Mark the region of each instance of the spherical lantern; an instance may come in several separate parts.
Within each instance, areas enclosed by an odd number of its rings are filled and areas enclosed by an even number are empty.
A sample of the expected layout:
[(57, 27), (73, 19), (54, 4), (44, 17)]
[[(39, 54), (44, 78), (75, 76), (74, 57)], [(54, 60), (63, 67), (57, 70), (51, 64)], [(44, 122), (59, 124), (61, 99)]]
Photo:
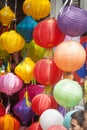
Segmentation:
[(18, 120), (13, 117), (9, 114), (5, 114), (5, 115), (0, 117), (0, 130), (19, 130), (20, 128), (20, 124)]
[(60, 71), (59, 69), (54, 62), (54, 60), (50, 58), (46, 59), (43, 59), (37, 62), (34, 68), (34, 76), (38, 83), (39, 81), (40, 84), (49, 85), (53, 85), (54, 84), (61, 79), (62, 73), (61, 69)]
[(0, 105), (0, 116), (4, 116), (5, 114), (5, 108), (3, 104), (1, 102)]
[(82, 89), (80, 85), (79, 86), (78, 82), (73, 81), (69, 79), (62, 79), (64, 80), (60, 80), (55, 86), (53, 92), (54, 97), (57, 102), (62, 106), (67, 107), (65, 108), (73, 107), (79, 103), (82, 97)]
[(9, 6), (4, 6), (0, 11), (0, 22), (1, 22), (3, 26), (9, 26), (12, 20), (14, 20), (15, 16), (15, 15), (12, 10), (11, 10)]
[(15, 72), (24, 82), (25, 83), (30, 83), (30, 81), (34, 78), (33, 75), (33, 71), (35, 64), (31, 59), (32, 58), (26, 57), (25, 58), (25, 59), (15, 67)]
[(60, 125), (56, 125), (52, 126), (49, 128), (47, 129), (50, 130), (67, 130), (64, 126)]
[(65, 36), (66, 35), (62, 33), (59, 28), (57, 24), (57, 20), (55, 19), (47, 19), (45, 20), (44, 20), (37, 24), (37, 25), (34, 29), (33, 33), (33, 37), (35, 41), (38, 45), (43, 47), (46, 48), (51, 48), (57, 45), (64, 40)]
[(59, 13), (58, 18), (58, 25), (62, 32), (63, 32), (68, 35), (73, 36), (73, 37), (80, 36), (87, 31), (87, 21), (86, 23), (87, 15), (87, 11), (83, 9), (73, 6), (66, 6), (63, 10), (63, 11)]
[(44, 18), (48, 15), (49, 15), (51, 8), (51, 2), (50, 4), (49, 0), (25, 0), (23, 4), (23, 10), (26, 15), (30, 15), (31, 16), (35, 19), (38, 20), (42, 18)]
[(42, 129), (39, 122), (34, 122), (36, 123), (31, 124), (28, 130), (42, 130)]
[(23, 36), (26, 42), (30, 42), (33, 38), (32, 34), (33, 32), (34, 27), (38, 24), (37, 23), (31, 16), (26, 16), (16, 27), (16, 31)]
[(81, 68), (85, 62), (86, 58), (86, 54), (85, 50), (78, 42), (72, 41), (65, 41), (67, 42), (63, 42), (59, 45), (57, 47), (54, 53), (54, 60), (57, 66), (62, 70), (68, 72), (72, 72), (77, 70)]
[[(36, 114), (41, 115), (46, 110), (54, 107), (55, 108), (55, 106), (53, 105), (53, 102), (55, 103), (56, 101), (52, 97), (45, 94), (39, 94), (34, 97), (32, 101), (32, 109)], [(56, 105), (56, 108), (57, 108), (57, 105)], [(44, 104), (46, 104), (44, 105)], [(56, 103), (57, 104), (57, 103)]]
[(13, 30), (12, 30), (8, 32), (5, 32), (1, 35), (0, 40), (0, 46), (9, 53), (13, 53), (18, 51), (22, 49), (24, 45), (25, 41), (22, 36)]
[(15, 93), (21, 89), (23, 84), (22, 80), (14, 74), (12, 73), (8, 73), (3, 75), (0, 77), (0, 92), (2, 92), (8, 95), (13, 95), (11, 94)]
[(40, 124), (42, 128), (42, 129), (47, 130), (48, 130), (48, 128), (54, 125), (62, 125), (63, 123), (63, 116), (55, 109), (49, 109), (45, 111), (41, 114), (40, 119)]

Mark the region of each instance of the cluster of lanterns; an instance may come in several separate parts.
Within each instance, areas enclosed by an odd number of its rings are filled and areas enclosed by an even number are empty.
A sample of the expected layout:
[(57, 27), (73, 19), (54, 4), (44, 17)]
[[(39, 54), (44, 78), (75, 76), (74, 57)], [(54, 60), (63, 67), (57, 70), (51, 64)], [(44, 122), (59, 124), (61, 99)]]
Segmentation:
[[(25, 0), (23, 4), (23, 11), (27, 16), (16, 26), (16, 30), (11, 30), (3, 33), (0, 37), (0, 47), (9, 54), (13, 54), (16, 52), (20, 51), (23, 59), (20, 63), (18, 63), (14, 69), (14, 73), (12, 72), (5, 73), (4, 75), (0, 76), (0, 92), (4, 93), (9, 96), (21, 90), (19, 94), (19, 102), (14, 105), (13, 111), (23, 125), (27, 125), (29, 121), (31, 121), (34, 116), (37, 115), (40, 117), (38, 122), (33, 123), (29, 128), (29, 130), (54, 130), (52, 129), (59, 130), (66, 130), (66, 119), (64, 120), (63, 114), (58, 109), (60, 105), (65, 109), (70, 108), (75, 106), (79, 103), (83, 96), (82, 88), (80, 84), (75, 81), (67, 76), (66, 76), (64, 80), (64, 73), (72, 73), (76, 71), (82, 78), (82, 76), (79, 72), (81, 68), (86, 64), (86, 52), (84, 48), (86, 48), (77, 42), (72, 40), (68, 40), (64, 41), (66, 35), (69, 35), (73, 37), (80, 36), (87, 30), (87, 21), (86, 23), (87, 15), (87, 11), (73, 6), (69, 6), (65, 7), (58, 15), (57, 21), (55, 18), (51, 18), (43, 20), (38, 23), (37, 21), (49, 15), (51, 8), (51, 4), (49, 0)], [(0, 106), (0, 129), (5, 130), (15, 130), (19, 130), (20, 124), (18, 120), (17, 120), (9, 114), (5, 112), (5, 109), (1, 103)], [(0, 12), (0, 21), (3, 26), (9, 26), (12, 21), (15, 17), (15, 15), (7, 5)], [(46, 54), (50, 49), (53, 50), (51, 54)], [(23, 88), (24, 84), (27, 87)], [(70, 120), (70, 117), (67, 119)], [(12, 128), (10, 129), (9, 126)], [(83, 69), (81, 72), (82, 73)]]

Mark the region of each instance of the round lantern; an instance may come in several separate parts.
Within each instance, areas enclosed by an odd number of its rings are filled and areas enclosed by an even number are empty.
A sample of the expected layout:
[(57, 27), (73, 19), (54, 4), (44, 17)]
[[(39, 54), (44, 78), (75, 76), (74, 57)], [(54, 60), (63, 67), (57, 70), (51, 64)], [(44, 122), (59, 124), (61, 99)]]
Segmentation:
[(13, 95), (11, 94), (15, 93), (21, 89), (23, 84), (22, 80), (18, 77), (12, 73), (8, 73), (3, 75), (0, 77), (0, 92), (2, 92), (8, 95)]
[(64, 40), (65, 36), (66, 35), (62, 33), (59, 28), (57, 24), (57, 20), (55, 19), (47, 19), (45, 20), (44, 20), (38, 23), (37, 25), (34, 29), (33, 33), (33, 37), (35, 41), (38, 45), (43, 47), (46, 48), (51, 48), (57, 45)]
[(62, 70), (68, 72), (72, 72), (77, 70), (81, 68), (85, 62), (86, 58), (86, 54), (85, 50), (78, 42), (72, 41), (65, 41), (67, 42), (62, 42), (62, 43), (58, 45), (54, 53), (54, 60), (57, 66)]
[(9, 26), (12, 20), (14, 20), (15, 16), (15, 15), (12, 11), (9, 6), (4, 6), (0, 11), (0, 22), (1, 22), (3, 26)]
[(64, 7), (63, 11), (59, 13), (58, 18), (58, 25), (62, 32), (63, 32), (68, 35), (73, 36), (73, 37), (80, 36), (87, 31), (87, 21), (86, 23), (87, 15), (87, 11), (86, 11), (83, 9), (73, 6), (68, 6)]
[(22, 58), (23, 57), (26, 55), (30, 57), (31, 57), (31, 58), (35, 63), (39, 60), (43, 58), (46, 51), (46, 49), (42, 47), (40, 47), (40, 46), (36, 44), (34, 40), (31, 41), (31, 43), (30, 41), (28, 45), (27, 42), (21, 51)]
[(13, 117), (9, 114), (5, 114), (5, 115), (0, 117), (0, 130), (19, 130), (20, 128), (20, 124), (18, 120)]
[(53, 92), (54, 97), (57, 102), (61, 105), (67, 108), (72, 107), (73, 107), (79, 103), (82, 97), (82, 89), (80, 85), (79, 86), (78, 82), (73, 81), (69, 79), (62, 79), (64, 80), (60, 80), (55, 86)]
[(47, 129), (50, 130), (67, 130), (64, 126), (60, 125), (56, 125), (52, 126), (49, 128)]
[(5, 32), (1, 35), (0, 39), (0, 43), (1, 47), (9, 53), (13, 53), (18, 51), (22, 49), (24, 45), (25, 41), (22, 36), (15, 31), (13, 30), (12, 30), (8, 32)]
[(44, 18), (48, 15), (49, 15), (51, 9), (51, 5), (49, 1), (50, 0), (25, 0), (23, 4), (23, 10), (26, 15), (30, 15), (31, 16), (35, 19), (38, 20), (42, 18)]
[(47, 130), (48, 130), (48, 128), (54, 125), (62, 125), (63, 123), (63, 116), (55, 109), (49, 109), (45, 111), (41, 114), (40, 119), (40, 124), (42, 128), (42, 129)]
[(4, 116), (5, 114), (5, 108), (3, 104), (1, 102), (0, 105), (0, 116)]
[(58, 80), (60, 80), (62, 75), (62, 71), (60, 70), (59, 69), (54, 62), (53, 59), (49, 58), (47, 59), (43, 59), (37, 62), (34, 68), (34, 76), (38, 83), (39, 82), (41, 84), (47, 85), (51, 85), (55, 84)]
[[(55, 108), (56, 109), (57, 108), (57, 104), (54, 98), (52, 98), (52, 97), (45, 94), (39, 94), (35, 96), (32, 101), (32, 109), (36, 114), (40, 115), (46, 110), (51, 108)], [(56, 104), (56, 106), (54, 105), (52, 104)], [(45, 104), (45, 105), (44, 106), (44, 104)]]
[(23, 36), (26, 42), (30, 42), (33, 38), (32, 34), (33, 32), (33, 30), (37, 23), (31, 16), (26, 16), (16, 27), (16, 31)]
[(26, 57), (25, 58), (25, 59), (15, 67), (15, 72), (24, 82), (25, 83), (30, 83), (30, 81), (34, 78), (33, 75), (33, 71), (35, 64), (31, 59), (32, 58)]
[(30, 126), (28, 130), (42, 130), (42, 129), (39, 122), (36, 122), (31, 125)]

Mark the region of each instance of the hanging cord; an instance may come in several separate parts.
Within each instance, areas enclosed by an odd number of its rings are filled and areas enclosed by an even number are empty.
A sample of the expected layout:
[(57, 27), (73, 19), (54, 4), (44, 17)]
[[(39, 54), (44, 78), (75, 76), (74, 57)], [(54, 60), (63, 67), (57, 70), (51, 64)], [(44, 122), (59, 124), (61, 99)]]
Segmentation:
[(15, 0), (15, 6), (14, 11), (15, 15), (14, 24), (14, 30), (16, 30), (16, 20), (18, 19), (16, 19), (17, 7), (17, 0)]

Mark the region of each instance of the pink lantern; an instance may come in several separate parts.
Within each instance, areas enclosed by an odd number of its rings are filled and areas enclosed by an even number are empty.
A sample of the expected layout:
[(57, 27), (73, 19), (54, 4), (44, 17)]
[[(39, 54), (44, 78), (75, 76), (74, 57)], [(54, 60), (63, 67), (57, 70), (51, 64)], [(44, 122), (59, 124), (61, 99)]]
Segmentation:
[(8, 73), (0, 77), (0, 92), (2, 92), (8, 95), (13, 95), (11, 94), (15, 93), (21, 89), (23, 84), (22, 80), (18, 77), (12, 73)]
[(47, 129), (50, 130), (67, 130), (64, 126), (60, 125), (56, 125), (52, 126), (49, 128)]

